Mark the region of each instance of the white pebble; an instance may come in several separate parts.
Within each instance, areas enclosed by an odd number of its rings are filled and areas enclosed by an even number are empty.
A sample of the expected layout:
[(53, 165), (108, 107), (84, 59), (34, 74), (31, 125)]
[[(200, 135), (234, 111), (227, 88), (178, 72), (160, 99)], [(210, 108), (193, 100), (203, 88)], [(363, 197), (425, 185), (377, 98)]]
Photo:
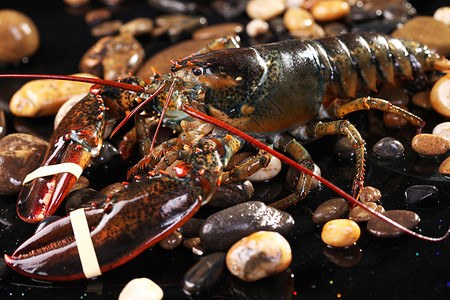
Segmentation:
[(282, 165), (280, 160), (276, 157), (272, 156), (271, 160), (266, 168), (262, 168), (253, 174), (247, 177), (246, 179), (252, 181), (265, 181), (274, 178), (281, 171)]
[(151, 280), (147, 278), (137, 278), (130, 281), (124, 288), (121, 292), (118, 299), (121, 300), (159, 300), (163, 298), (163, 290), (155, 283)]
[(448, 6), (444, 6), (446, 7), (441, 7), (435, 11), (433, 17), (434, 19), (442, 22), (449, 26), (450, 26), (450, 7)]
[(264, 34), (269, 30), (269, 24), (265, 21), (261, 19), (253, 19), (247, 24), (246, 29), (247, 34), (251, 37), (255, 37), (259, 35)]
[(269, 20), (283, 13), (286, 7), (284, 0), (252, 0), (247, 3), (246, 10), (248, 16), (252, 19), (256, 19)]
[(286, 6), (287, 8), (294, 7), (301, 7), (305, 1), (306, 0), (286, 0)]
[(435, 126), (432, 132), (432, 134), (438, 135), (446, 139), (450, 142), (450, 122), (444, 122)]

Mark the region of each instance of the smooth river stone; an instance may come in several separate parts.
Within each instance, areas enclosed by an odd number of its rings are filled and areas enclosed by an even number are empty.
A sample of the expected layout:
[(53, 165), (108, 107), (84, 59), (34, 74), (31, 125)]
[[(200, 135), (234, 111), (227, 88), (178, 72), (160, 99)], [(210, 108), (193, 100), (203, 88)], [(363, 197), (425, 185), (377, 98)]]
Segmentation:
[(431, 185), (415, 185), (408, 187), (405, 191), (405, 202), (408, 204), (412, 204), (412, 205), (420, 203), (424, 200), (434, 195), (438, 192), (438, 190), (435, 186)]
[(163, 299), (164, 294), (162, 289), (153, 281), (147, 278), (136, 278), (127, 283), (127, 285), (123, 288), (117, 300), (159, 300)]
[(327, 201), (323, 203), (317, 207), (313, 214), (313, 222), (316, 224), (321, 225), (331, 220), (340, 218), (345, 217), (349, 210), (348, 205), (346, 200), (342, 198), (335, 198)]
[(439, 173), (441, 173), (443, 175), (450, 175), (450, 157), (447, 157), (441, 164), (439, 168)]
[(383, 138), (374, 145), (372, 149), (375, 154), (382, 158), (389, 159), (398, 158), (402, 156), (404, 152), (404, 147), (401, 143), (401, 142), (391, 137), (387, 137)]
[(201, 242), (206, 249), (213, 251), (223, 251), (227, 250), (235, 243), (242, 238), (258, 231), (276, 231), (283, 235), (287, 235), (294, 226), (294, 220), (292, 216), (286, 212), (267, 206), (263, 203), (258, 201), (250, 201), (226, 209), (218, 212), (208, 217), (202, 227), (200, 233)]
[(430, 103), (434, 110), (440, 114), (446, 117), (450, 117), (450, 74), (447, 75), (439, 79), (434, 85), (430, 93)]
[(248, 180), (244, 180), (246, 181), (233, 182), (229, 184), (219, 186), (217, 191), (211, 199), (208, 204), (209, 206), (214, 207), (219, 207), (224, 208), (239, 204), (250, 200), (254, 193), (254, 189), (252, 183)]
[[(370, 220), (367, 224), (367, 230), (373, 235), (378, 237), (387, 238), (391, 238), (400, 236), (404, 234), (404, 232), (397, 228), (380, 219), (375, 217)], [(409, 229), (411, 229), (418, 225), (420, 221), (420, 217), (415, 213), (411, 211), (403, 210), (392, 210), (384, 212), (384, 215)]]
[(412, 148), (418, 153), (427, 156), (436, 156), (441, 155), (447, 152), (450, 147), (450, 142), (442, 136), (431, 134), (419, 134), (413, 137), (411, 144)]
[(183, 278), (183, 289), (190, 294), (196, 295), (214, 286), (221, 278), (224, 272), (225, 266), (225, 262), (226, 252), (216, 252), (208, 255), (202, 258), (193, 266), (186, 273)]

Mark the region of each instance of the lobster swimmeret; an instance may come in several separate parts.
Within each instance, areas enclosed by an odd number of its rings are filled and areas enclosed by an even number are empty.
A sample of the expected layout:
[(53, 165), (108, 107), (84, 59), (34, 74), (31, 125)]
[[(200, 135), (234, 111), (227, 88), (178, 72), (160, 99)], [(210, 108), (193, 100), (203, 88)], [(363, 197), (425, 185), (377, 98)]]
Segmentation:
[[(56, 129), (42, 166), (74, 163), (84, 168), (92, 156), (96, 155), (102, 144), (102, 138), (109, 133), (109, 125), (122, 118), (136, 106), (161, 111), (164, 103), (168, 106), (164, 120), (169, 124), (181, 125), (185, 130), (181, 136), (164, 143), (146, 156), (132, 171), (166, 160), (182, 159), (175, 169), (177, 177), (160, 174), (138, 180), (106, 201), (85, 210), (92, 240), (98, 256), (101, 272), (107, 271), (128, 261), (180, 226), (211, 198), (224, 175), (222, 168), (246, 140), (302, 171), (295, 193), (277, 203), (279, 207), (287, 206), (308, 193), (312, 175), (353, 203), (413, 235), (431, 241), (444, 240), (450, 232), (439, 238), (429, 238), (413, 232), (375, 212), (356, 200), (364, 182), (364, 141), (354, 126), (344, 119), (326, 122), (320, 120), (329, 117), (341, 117), (353, 111), (373, 108), (398, 114), (420, 130), (425, 124), (420, 118), (384, 100), (369, 97), (355, 98), (375, 90), (381, 81), (393, 84), (397, 75), (407, 80), (424, 78), (424, 72), (431, 70), (450, 70), (450, 62), (422, 45), (411, 41), (403, 41), (374, 33), (346, 35), (310, 41), (291, 41), (247, 48), (227, 49), (199, 54), (174, 62), (172, 73), (162, 76), (158, 74), (148, 82), (135, 77), (125, 78), (118, 84), (85, 79), (73, 79), (108, 85), (93, 85), (90, 94), (73, 107)], [(53, 280), (72, 280), (84, 277), (76, 245), (68, 216), (49, 225), (28, 240), (10, 256), (5, 256), (7, 263), (18, 272), (40, 279)], [(286, 130), (299, 139), (307, 139), (332, 134), (345, 134), (354, 145), (356, 156), (356, 173), (351, 196), (312, 172), (314, 164), (309, 154), (296, 140), (282, 135)], [(73, 174), (62, 171), (58, 174), (37, 178), (24, 185), (18, 200), (18, 214), (24, 221), (36, 222), (53, 213), (77, 178)], [(210, 135), (211, 128), (191, 126), (193, 121), (189, 116), (208, 122), (228, 130), (231, 134)], [(264, 137), (278, 149), (290, 154), (295, 161), (289, 159), (247, 135), (243, 131), (253, 136)], [(239, 179), (248, 175), (237, 172), (234, 179)], [(1, 77), (22, 77), (25, 75), (2, 75)]]

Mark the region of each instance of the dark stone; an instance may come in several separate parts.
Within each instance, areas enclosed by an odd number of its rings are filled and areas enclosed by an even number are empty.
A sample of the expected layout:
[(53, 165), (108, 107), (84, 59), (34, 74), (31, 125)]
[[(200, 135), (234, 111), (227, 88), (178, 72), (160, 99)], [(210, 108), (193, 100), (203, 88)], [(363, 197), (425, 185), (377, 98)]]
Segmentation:
[(389, 159), (398, 158), (402, 156), (404, 152), (404, 147), (401, 143), (401, 142), (391, 137), (385, 137), (379, 141), (373, 146), (373, 150), (375, 154), (379, 156), (381, 158)]
[(335, 198), (327, 201), (323, 203), (317, 207), (313, 214), (313, 222), (319, 225), (325, 224), (327, 222), (334, 219), (338, 219), (346, 216), (349, 210), (348, 204), (346, 200), (342, 198)]
[(201, 242), (206, 249), (213, 251), (223, 251), (227, 250), (235, 243), (242, 238), (258, 231), (275, 231), (285, 236), (290, 232), (294, 225), (294, 220), (291, 215), (283, 211), (267, 206), (263, 203), (258, 201), (250, 201), (226, 209), (216, 213), (208, 217), (202, 227), (200, 233)]
[(413, 185), (415, 186), (408, 187), (405, 191), (405, 201), (407, 204), (411, 204), (413, 205), (418, 204), (434, 195), (438, 192), (438, 190), (435, 186), (431, 185)]
[(218, 283), (223, 275), (225, 267), (225, 262), (226, 252), (217, 252), (208, 255), (200, 259), (195, 265), (190, 268), (184, 276), (183, 281), (183, 288), (185, 292), (190, 295), (195, 295), (200, 293), (211, 288)]
[(250, 200), (253, 195), (254, 191), (252, 183), (247, 180), (245, 181), (241, 181), (219, 186), (217, 191), (208, 204), (209, 206), (216, 207), (224, 208), (239, 204)]
[(377, 19), (375, 20), (362, 23), (358, 23), (353, 26), (351, 30), (352, 33), (373, 32), (388, 34), (389, 34), (398, 28), (402, 23), (397, 21), (385, 20), (381, 20)]
[(196, 237), (200, 236), (199, 235), (201, 226), (202, 226), (205, 221), (206, 220), (195, 218), (191, 218), (178, 229), (182, 234), (185, 238)]
[(355, 156), (355, 149), (349, 139), (345, 136), (339, 138), (333, 148), (333, 152), (337, 157), (345, 159), (349, 159)]
[[(378, 237), (387, 238), (391, 238), (400, 236), (405, 233), (397, 228), (380, 219), (375, 217), (370, 220), (367, 224), (367, 230), (373, 235)], [(415, 213), (411, 211), (403, 210), (391, 210), (385, 212), (384, 215), (409, 229), (414, 228), (420, 221), (420, 217)]]
[(348, 247), (340, 248), (328, 246), (324, 246), (323, 253), (327, 259), (328, 259), (333, 263), (339, 266), (346, 267), (350, 267), (356, 265), (360, 260), (362, 256), (362, 250), (355, 244)]
[(102, 147), (98, 156), (93, 159), (92, 166), (96, 166), (107, 163), (109, 161), (114, 157), (120, 155), (119, 150), (114, 147), (111, 143), (104, 141)]

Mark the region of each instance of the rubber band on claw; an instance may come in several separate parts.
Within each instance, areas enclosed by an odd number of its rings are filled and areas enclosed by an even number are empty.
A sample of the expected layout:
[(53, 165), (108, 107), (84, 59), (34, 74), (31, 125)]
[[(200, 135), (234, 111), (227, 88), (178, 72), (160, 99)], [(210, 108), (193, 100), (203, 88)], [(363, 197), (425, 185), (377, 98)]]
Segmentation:
[(83, 172), (83, 168), (78, 165), (74, 163), (66, 162), (68, 163), (55, 164), (57, 165), (42, 166), (27, 175), (23, 181), (23, 185), (37, 178), (53, 175), (61, 173), (69, 173), (73, 175), (78, 179)]
[(79, 255), (81, 262), (84, 275), (87, 279), (95, 277), (102, 275), (98, 261), (93, 244), (90, 233), (86, 217), (83, 208), (75, 210), (70, 213), (70, 218), (76, 242)]

